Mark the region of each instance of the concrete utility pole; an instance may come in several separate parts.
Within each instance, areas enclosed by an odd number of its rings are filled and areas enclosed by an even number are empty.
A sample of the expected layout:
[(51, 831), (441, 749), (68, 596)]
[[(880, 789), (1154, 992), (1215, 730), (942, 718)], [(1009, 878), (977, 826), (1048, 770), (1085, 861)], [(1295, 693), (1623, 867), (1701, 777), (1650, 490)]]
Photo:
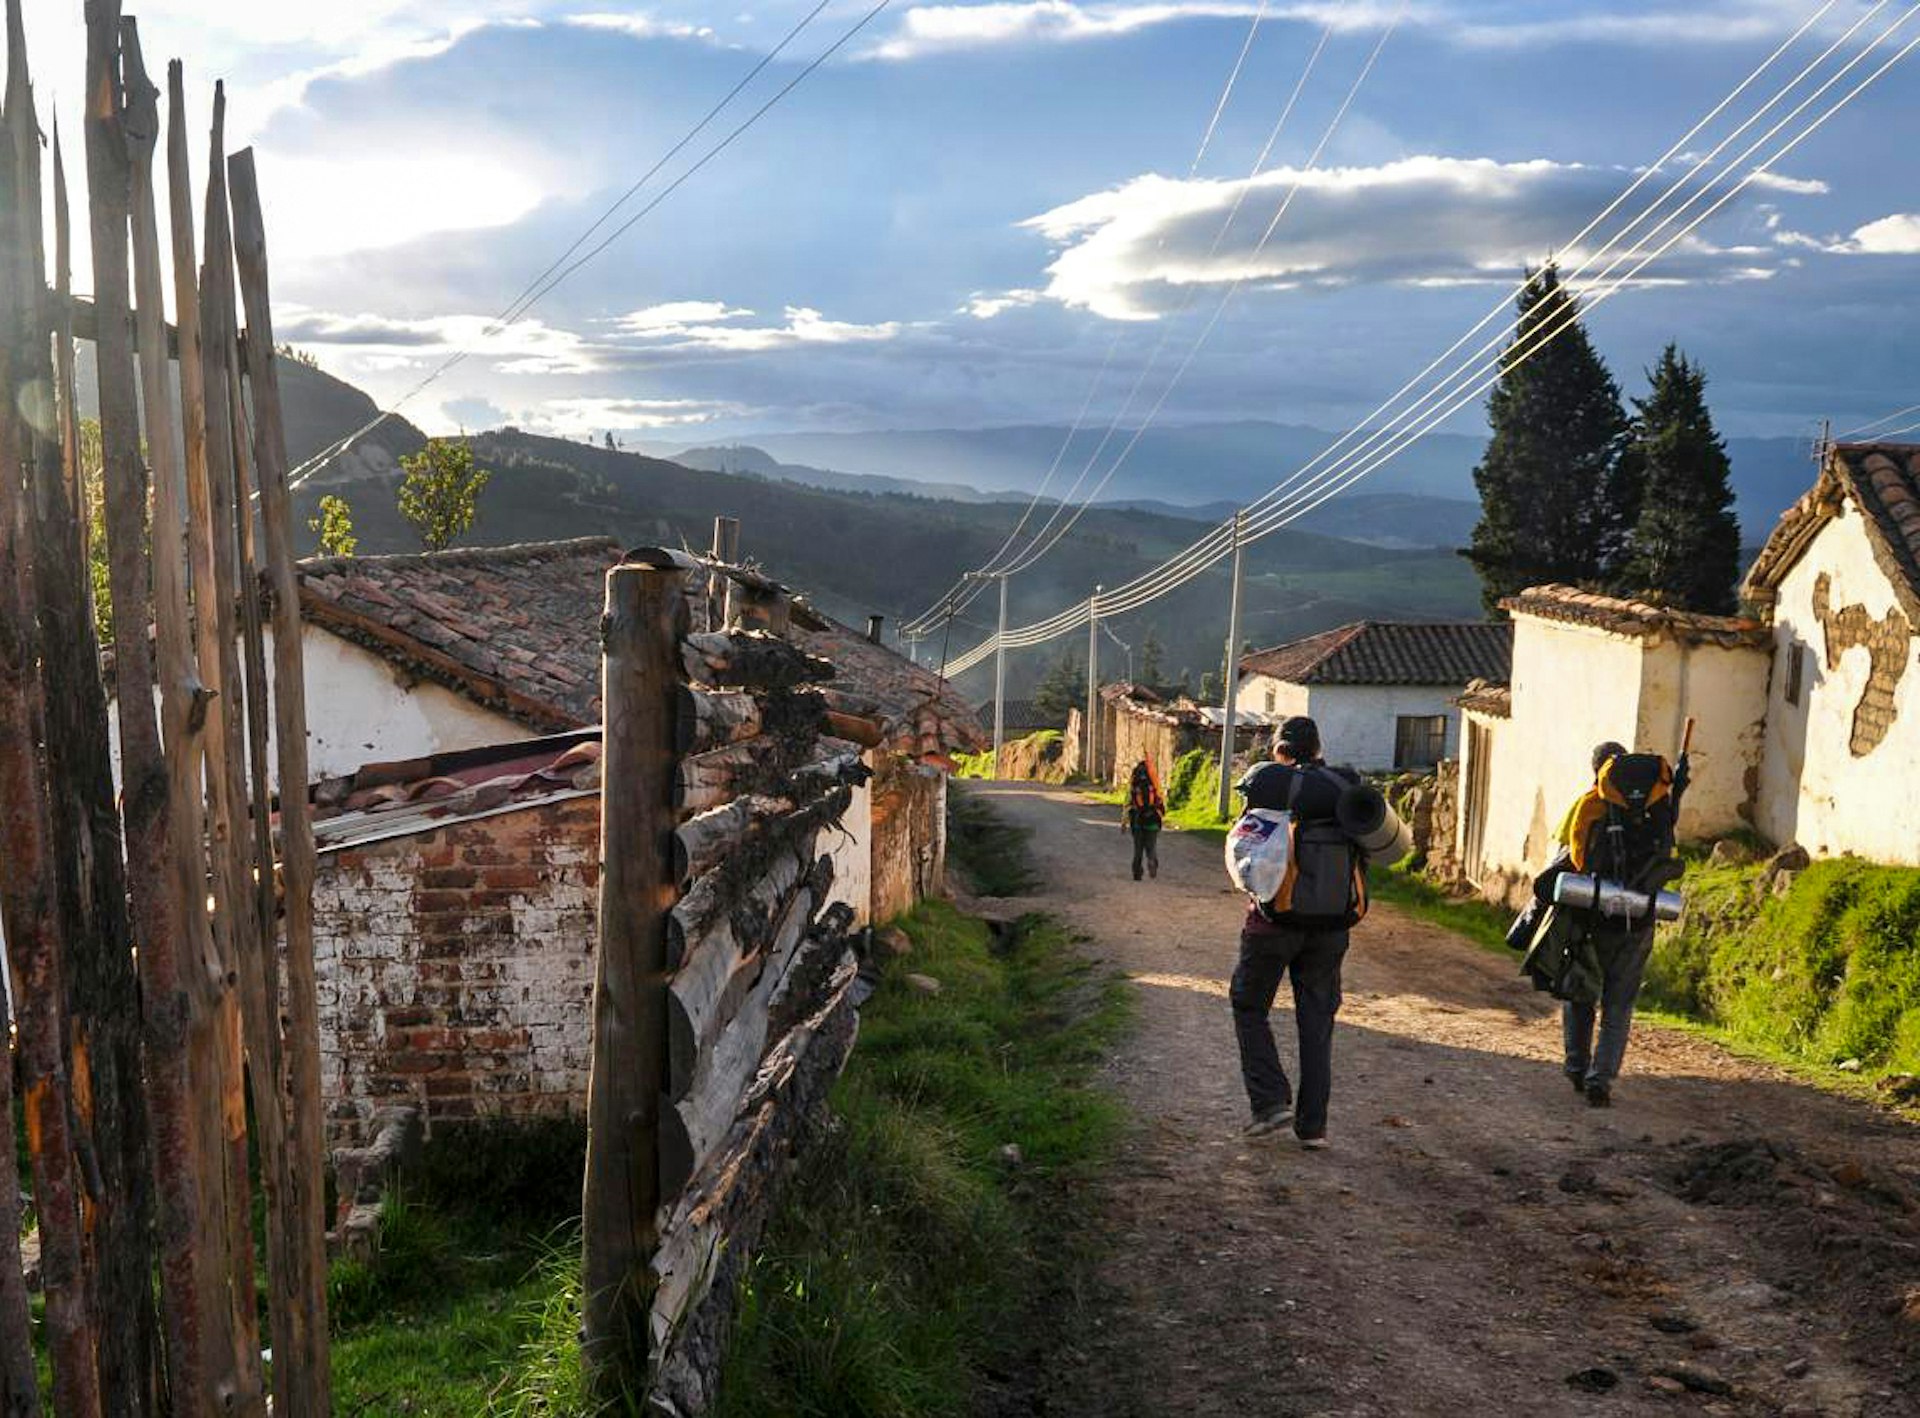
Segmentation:
[(1090, 778), (1094, 777), (1096, 769), (1097, 723), (1096, 715), (1099, 711), (1097, 662), (1099, 629), (1097, 603), (1101, 588), (1098, 584), (1089, 599), (1089, 656), (1088, 661), (1086, 703), (1083, 715), (1083, 736), (1084, 740), (1083, 769)]
[(1008, 576), (1003, 572), (997, 574), (999, 585), (999, 604), (995, 651), (994, 728), (993, 735), (994, 759), (994, 775), (999, 775), (1004, 737), (1005, 671), (1005, 639), (1007, 624), (1007, 598)]
[(1238, 655), (1242, 578), (1242, 548), (1240, 539), (1244, 513), (1236, 511), (1233, 523), (1233, 549), (1230, 609), (1224, 672), (1223, 736), (1219, 776), (1218, 813), (1222, 819), (1228, 818), (1231, 806), (1232, 782), (1231, 771), (1234, 753), (1237, 703)]

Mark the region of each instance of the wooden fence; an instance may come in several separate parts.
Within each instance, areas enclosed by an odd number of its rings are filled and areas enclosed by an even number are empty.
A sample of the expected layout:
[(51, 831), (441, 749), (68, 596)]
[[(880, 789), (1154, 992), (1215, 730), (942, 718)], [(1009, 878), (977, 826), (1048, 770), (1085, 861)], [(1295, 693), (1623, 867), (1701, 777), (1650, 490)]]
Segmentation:
[(604, 1393), (646, 1391), (654, 1412), (695, 1413), (708, 1405), (729, 1326), (734, 1283), (773, 1202), (782, 1165), (812, 1124), (853, 1043), (851, 911), (828, 903), (832, 863), (817, 850), (867, 774), (856, 745), (877, 742), (879, 725), (832, 712), (812, 685), (832, 677), (833, 667), (788, 642), (785, 592), (750, 573), (712, 571), (682, 553), (644, 550), (609, 575), (604, 638), (603, 872), (590, 1085), (584, 1247), (587, 1355)]
[[(181, 65), (169, 67), (165, 148), (174, 323), (168, 324), (154, 164), (162, 142), (159, 96), (145, 69), (136, 28), (113, 0), (88, 0), (84, 123), (93, 301), (72, 298), (66, 169), (57, 126), (43, 151), (20, 0), (7, 0), (7, 66), (0, 159), (0, 895), (17, 1035), (16, 1068), (0, 1068), (0, 1116), (11, 1118), (16, 1070), (26, 1124), (45, 1311), (36, 1336), (20, 1249), (20, 1191), (12, 1145), (0, 1147), (0, 1414), (37, 1414), (36, 1337), (51, 1363), (53, 1409), (62, 1415), (251, 1414), (322, 1415), (330, 1412), (317, 1038), (311, 940), (312, 840), (303, 791), (290, 792), (276, 826), (271, 782), (306, 784), (305, 711), (289, 508), (262, 213), (251, 152), (224, 153), (222, 92), (216, 86), (199, 257)], [(98, 643), (87, 561), (89, 532), (74, 375), (74, 337), (92, 340), (97, 368), (111, 646)], [(269, 1334), (260, 1334), (252, 1221), (256, 1184), (265, 1201)], [(116, 794), (103, 663), (109, 666), (121, 756)], [(50, 283), (43, 234), (49, 156), (54, 243)]]

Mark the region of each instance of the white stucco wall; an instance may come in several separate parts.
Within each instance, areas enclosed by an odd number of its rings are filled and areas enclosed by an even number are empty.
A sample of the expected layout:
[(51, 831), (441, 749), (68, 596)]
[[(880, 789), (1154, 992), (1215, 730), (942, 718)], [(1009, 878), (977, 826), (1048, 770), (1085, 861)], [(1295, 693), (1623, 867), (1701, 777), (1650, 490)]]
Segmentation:
[(1236, 710), (1271, 714), (1286, 717), (1307, 713), (1308, 687), (1261, 674), (1247, 674), (1240, 682), (1236, 697)]
[[(1683, 839), (1715, 838), (1746, 824), (1741, 811), (1759, 774), (1768, 665), (1764, 649), (1684, 644), (1668, 638), (1652, 643), (1601, 629), (1522, 615), (1515, 618), (1512, 715), (1494, 734), (1480, 862), (1464, 862), (1464, 870), (1497, 895), (1517, 876), (1535, 873), (1551, 855), (1553, 832), (1569, 804), (1591, 784), (1591, 751), (1600, 741), (1615, 740), (1635, 749), (1675, 756), (1686, 716), (1697, 720), (1691, 760), (1692, 778), (1679, 825)], [(1459, 836), (1464, 844), (1469, 829), (1463, 817)], [(1463, 763), (1463, 785), (1471, 768)]]
[(1308, 715), (1317, 721), (1328, 758), (1367, 771), (1389, 771), (1394, 765), (1396, 722), (1399, 716), (1445, 716), (1448, 720), (1445, 756), (1453, 756), (1458, 749), (1459, 712), (1451, 703), (1465, 686), (1441, 687), (1411, 686), (1306, 686), (1254, 673), (1243, 678), (1237, 696), (1238, 709), (1281, 716)]
[[(856, 927), (868, 925), (872, 918), (872, 870), (871, 863), (873, 832), (871, 787), (866, 784), (854, 789), (852, 801), (837, 830), (831, 828), (822, 834), (816, 850), (831, 858), (835, 874), (827, 903), (844, 902), (854, 910)], [(874, 754), (870, 749), (862, 758), (870, 768), (874, 766)]]
[[(1846, 650), (1837, 669), (1827, 669), (1824, 631), (1813, 610), (1813, 588), (1821, 571), (1830, 575), (1832, 610), (1862, 603), (1876, 620), (1895, 607), (1892, 587), (1876, 563), (1858, 512), (1850, 503), (1820, 533), (1781, 584), (1775, 609), (1774, 670), (1768, 690), (1768, 715), (1758, 797), (1758, 827), (1780, 844), (1796, 841), (1816, 856), (1851, 852), (1881, 862), (1920, 866), (1920, 667), (1911, 656), (1895, 692), (1896, 717), (1889, 733), (1870, 754), (1856, 758), (1850, 748), (1852, 716), (1868, 680), (1870, 658), (1865, 647)], [(1804, 651), (1801, 705), (1786, 704), (1786, 655), (1793, 646)]]
[(1642, 648), (1639, 640), (1583, 626), (1519, 615), (1515, 619), (1511, 716), (1494, 734), (1481, 862), (1462, 864), (1475, 881), (1502, 872), (1531, 873), (1545, 863), (1553, 831), (1569, 803), (1591, 784), (1590, 755), (1593, 744), (1610, 739), (1627, 742), (1636, 737)]

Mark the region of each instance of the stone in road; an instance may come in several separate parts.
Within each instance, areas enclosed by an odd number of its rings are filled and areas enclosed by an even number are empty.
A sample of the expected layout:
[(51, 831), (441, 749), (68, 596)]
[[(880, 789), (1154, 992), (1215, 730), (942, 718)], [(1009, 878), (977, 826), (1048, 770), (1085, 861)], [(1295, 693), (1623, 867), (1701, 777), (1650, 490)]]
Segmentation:
[[(1210, 838), (1164, 833), (1160, 880), (1134, 884), (1113, 809), (1061, 789), (1004, 783), (973, 788), (1032, 833), (1045, 886), (1019, 904), (1056, 913), (1085, 937), (1084, 949), (1128, 974), (1138, 995), (1138, 1027), (1107, 1068), (1134, 1121), (1120, 1159), (1091, 1202), (1107, 1247), (1097, 1295), (1074, 1317), (1037, 1407), (1046, 1414), (1388, 1418), (1701, 1413), (1885, 1417), (1920, 1414), (1920, 1172), (1913, 1128), (1866, 1105), (1825, 1095), (1680, 1032), (1639, 1028), (1612, 1111), (1589, 1110), (1559, 1074), (1554, 1006), (1517, 976), (1514, 962), (1380, 905), (1354, 935), (1336, 1044), (1331, 1151), (1306, 1153), (1289, 1136), (1248, 1142), (1226, 998), (1241, 910)], [(1283, 986), (1278, 1025), (1284, 1057), (1294, 1048)]]

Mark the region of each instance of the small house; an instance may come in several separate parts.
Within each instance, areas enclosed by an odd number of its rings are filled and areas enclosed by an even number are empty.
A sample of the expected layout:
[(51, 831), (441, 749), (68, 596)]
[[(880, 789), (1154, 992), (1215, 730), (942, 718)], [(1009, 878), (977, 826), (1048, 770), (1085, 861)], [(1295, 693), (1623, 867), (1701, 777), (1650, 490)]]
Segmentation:
[(1782, 517), (1746, 577), (1745, 594), (1770, 620), (1771, 674), (1765, 692), (1765, 733), (1754, 797), (1754, 825), (1773, 842), (1797, 842), (1814, 855), (1851, 853), (1888, 863), (1920, 866), (1920, 671), (1914, 663), (1920, 626), (1920, 446), (1843, 443), (1829, 450), (1815, 485)]
[(1459, 858), (1463, 872), (1489, 895), (1511, 899), (1553, 853), (1552, 835), (1569, 803), (1591, 783), (1591, 749), (1607, 740), (1672, 756), (1678, 752), (1687, 719), (1695, 719), (1691, 782), (1680, 830), (1688, 838), (1713, 838), (1751, 824), (1751, 785), (1761, 755), (1769, 632), (1757, 619), (1690, 614), (1556, 584), (1529, 589), (1501, 603), (1513, 618), (1512, 680), (1505, 686), (1476, 685), (1459, 698), (1467, 724), (1460, 762)]
[(1278, 720), (1299, 714), (1315, 719), (1329, 757), (1365, 771), (1427, 771), (1458, 752), (1460, 713), (1455, 701), (1474, 680), (1506, 681), (1512, 653), (1512, 629), (1502, 622), (1416, 623), (1361, 621), (1248, 655), (1240, 661), (1236, 709)]

